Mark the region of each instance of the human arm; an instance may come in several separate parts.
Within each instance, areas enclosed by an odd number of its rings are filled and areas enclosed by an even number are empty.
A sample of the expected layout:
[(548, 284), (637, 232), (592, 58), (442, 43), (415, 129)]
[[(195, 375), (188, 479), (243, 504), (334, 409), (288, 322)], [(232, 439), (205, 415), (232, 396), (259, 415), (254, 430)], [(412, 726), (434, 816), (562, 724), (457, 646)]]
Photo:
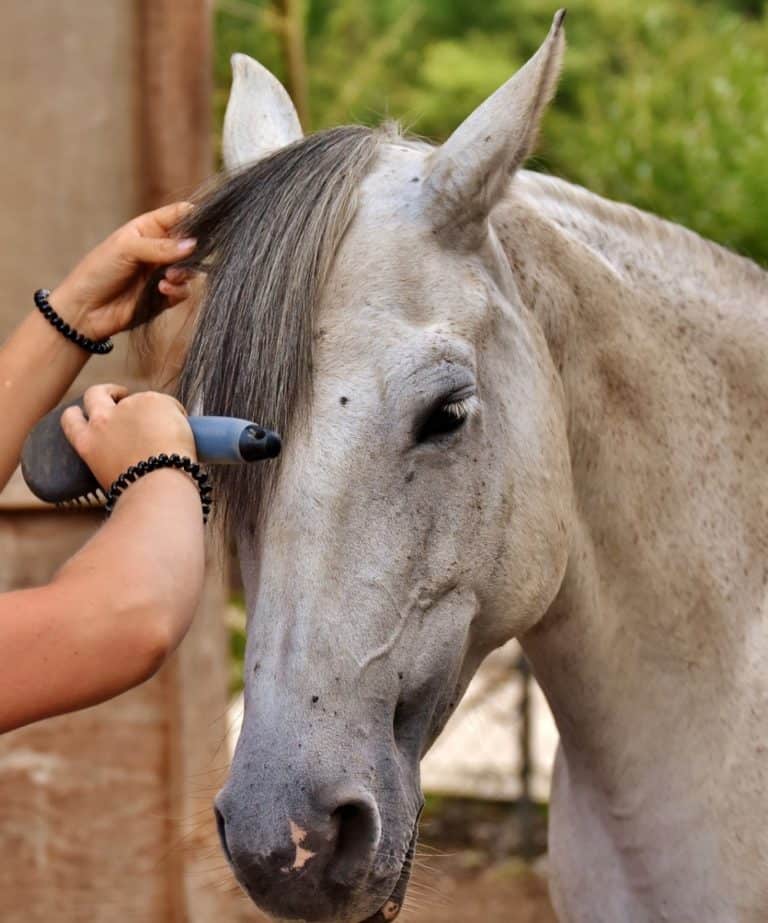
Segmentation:
[[(139, 217), (120, 228), (87, 255), (51, 294), (49, 301), (56, 312), (75, 329), (93, 339), (103, 339), (130, 327), (137, 296), (154, 266), (168, 264), (186, 257), (194, 248), (194, 241), (180, 241), (169, 236), (170, 231), (190, 206), (186, 203), (176, 203)], [(88, 353), (62, 336), (38, 311), (33, 308), (0, 349), (0, 417), (3, 421), (3, 438), (0, 444), (0, 489), (4, 487), (17, 465), (23, 443), (29, 431), (40, 418), (61, 400), (89, 357)], [(171, 268), (159, 285), (170, 307), (188, 296), (187, 276), (183, 271)]]
[[(47, 586), (0, 595), (0, 649), (4, 658), (0, 675), (0, 733), (35, 720), (95, 704), (127, 690), (151, 676), (181, 640), (189, 626), (201, 592), (204, 569), (203, 527), (200, 500), (195, 483), (183, 472), (163, 468), (140, 479), (123, 493), (110, 519), (73, 558), (64, 565)], [(174, 452), (194, 458), (194, 440), (181, 408), (169, 396), (145, 393), (118, 400), (124, 392), (113, 386), (100, 386), (86, 392), (87, 421), (75, 407), (64, 415), (65, 431), (103, 485), (108, 486), (122, 470), (149, 455)]]

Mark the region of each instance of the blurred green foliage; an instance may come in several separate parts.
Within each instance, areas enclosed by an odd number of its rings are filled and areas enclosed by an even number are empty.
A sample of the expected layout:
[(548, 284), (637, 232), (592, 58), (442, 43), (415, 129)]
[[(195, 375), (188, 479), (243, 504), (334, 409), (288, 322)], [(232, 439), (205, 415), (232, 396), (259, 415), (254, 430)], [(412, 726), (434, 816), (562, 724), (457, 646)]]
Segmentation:
[(230, 654), (230, 664), (229, 687), (230, 694), (235, 694), (243, 689), (243, 668), (245, 656), (246, 638), (246, 625), (247, 621), (244, 600), (241, 594), (236, 594), (231, 599), (226, 611), (226, 619), (229, 632)]
[[(530, 166), (552, 172), (609, 197), (633, 203), (688, 226), (768, 264), (768, 16), (764, 0), (572, 0), (567, 21), (569, 48), (559, 94), (545, 123), (537, 157)], [(554, 0), (327, 0), (306, 0), (306, 42), (312, 130), (354, 120), (372, 124), (388, 117), (399, 119), (411, 130), (439, 141), (525, 61), (545, 37), (556, 5)], [(216, 0), (216, 106), (221, 118), (229, 85), (229, 55), (236, 50), (248, 53), (285, 79), (276, 7), (271, 0)]]

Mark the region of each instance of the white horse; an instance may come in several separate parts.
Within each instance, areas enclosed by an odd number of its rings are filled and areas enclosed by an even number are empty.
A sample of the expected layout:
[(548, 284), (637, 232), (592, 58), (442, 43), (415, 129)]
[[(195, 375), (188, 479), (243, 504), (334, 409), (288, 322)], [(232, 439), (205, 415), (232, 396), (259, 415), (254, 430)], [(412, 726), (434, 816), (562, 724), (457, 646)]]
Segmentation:
[(679, 227), (549, 177), (521, 171), (556, 81), (564, 42), (560, 14), (540, 51), (436, 149), (368, 129), (342, 129), (303, 139), (293, 106), (276, 80), (252, 60), (238, 56), (224, 136), (227, 165), (238, 169), (191, 220), (215, 267), (186, 370), (187, 392), (202, 391), (207, 410), (253, 416), (287, 431), (285, 456), (272, 475), (230, 471), (220, 488), (238, 539), (249, 612), (244, 723), (228, 782), (216, 801), (222, 840), (237, 877), (254, 900), (275, 917), (344, 923), (393, 919), (403, 903), (420, 805), (419, 760), (440, 731), (484, 655), (513, 636), (519, 637), (550, 703), (561, 735), (551, 802), (551, 892), (559, 918), (570, 923), (763, 923), (768, 919), (768, 483), (768, 275), (755, 265)]

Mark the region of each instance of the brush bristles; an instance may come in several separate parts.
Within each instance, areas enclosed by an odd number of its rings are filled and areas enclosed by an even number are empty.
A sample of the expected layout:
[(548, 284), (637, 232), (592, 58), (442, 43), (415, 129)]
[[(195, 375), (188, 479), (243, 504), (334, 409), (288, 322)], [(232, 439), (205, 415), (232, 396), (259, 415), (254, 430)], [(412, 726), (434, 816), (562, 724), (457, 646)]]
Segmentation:
[(106, 501), (106, 495), (101, 488), (96, 488), (95, 490), (84, 495), (56, 503), (56, 507), (62, 509), (73, 509), (77, 507), (101, 507)]

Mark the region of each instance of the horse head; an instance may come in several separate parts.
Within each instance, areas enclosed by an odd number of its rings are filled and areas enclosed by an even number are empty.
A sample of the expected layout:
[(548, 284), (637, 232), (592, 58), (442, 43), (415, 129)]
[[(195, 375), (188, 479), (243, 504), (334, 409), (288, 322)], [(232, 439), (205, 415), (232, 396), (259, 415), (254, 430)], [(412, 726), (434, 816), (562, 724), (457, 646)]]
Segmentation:
[(202, 398), (206, 412), (252, 417), (281, 430), (286, 441), (280, 464), (221, 472), (218, 491), (238, 546), (248, 608), (244, 719), (228, 781), (215, 802), (221, 838), (238, 881), (258, 905), (279, 919), (350, 921), (395, 918), (404, 899), (422, 800), (418, 763), (451, 714), (475, 669), (490, 650), (533, 626), (544, 614), (560, 586), (567, 557), (571, 488), (561, 386), (538, 321), (523, 303), (489, 217), (533, 145), (539, 121), (556, 83), (564, 41), (560, 14), (538, 53), (437, 148), (402, 138), (393, 130), (337, 129), (304, 139), (288, 95), (272, 76), (252, 60), (237, 55), (223, 143), (230, 177), (203, 202), (191, 222), (210, 270), (208, 292), (182, 381), (183, 399)]

